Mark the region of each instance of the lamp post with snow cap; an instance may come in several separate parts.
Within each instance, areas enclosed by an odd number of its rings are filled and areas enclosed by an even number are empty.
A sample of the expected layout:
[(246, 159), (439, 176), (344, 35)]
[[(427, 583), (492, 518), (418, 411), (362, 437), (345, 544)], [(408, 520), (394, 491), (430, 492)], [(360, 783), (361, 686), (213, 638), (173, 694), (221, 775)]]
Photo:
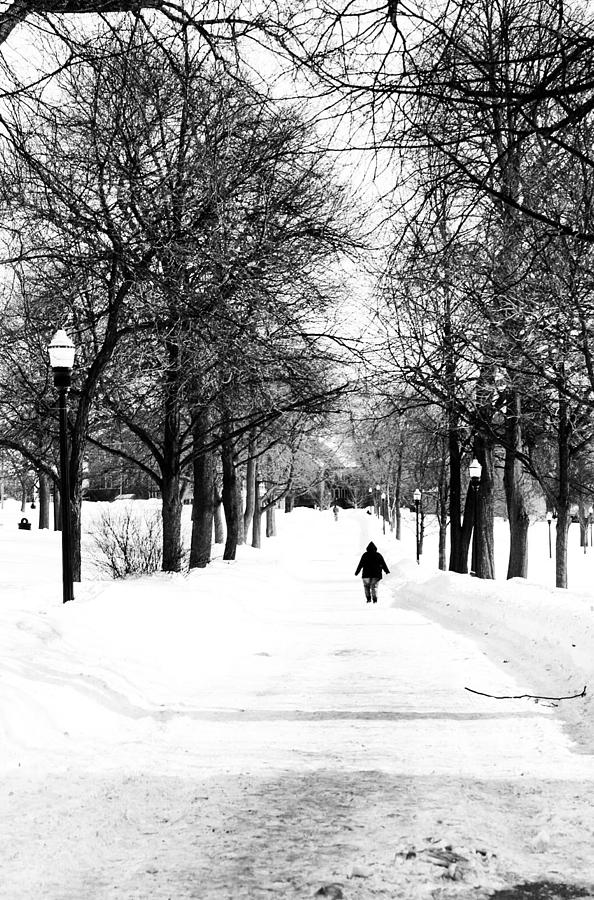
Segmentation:
[(69, 464), (66, 397), (71, 383), (71, 375), (75, 352), (74, 344), (64, 330), (60, 329), (55, 334), (48, 348), (49, 357), (54, 377), (54, 384), (58, 392), (59, 431), (60, 443), (60, 488), (62, 531), (62, 562), (63, 604), (73, 599), (72, 552), (72, 536), (69, 473)]
[(551, 529), (551, 523), (553, 518), (553, 514), (551, 510), (548, 510), (546, 514), (546, 519), (548, 526), (548, 534), (549, 554), (549, 558), (552, 558), (552, 552)]
[(474, 457), (469, 466), (469, 471), (473, 495), (473, 532), (472, 543), (471, 566), (471, 576), (477, 576), (478, 546), (478, 538), (477, 540), (478, 526), (479, 488), (482, 469), (481, 463)]
[(416, 524), (416, 561), (418, 565), (420, 561), (420, 541), (419, 518), (421, 495), (421, 491), (417, 488), (414, 492), (413, 496), (415, 504)]
[(376, 482), (375, 489), (375, 509), (376, 515), (379, 519), (380, 511), (380, 484)]

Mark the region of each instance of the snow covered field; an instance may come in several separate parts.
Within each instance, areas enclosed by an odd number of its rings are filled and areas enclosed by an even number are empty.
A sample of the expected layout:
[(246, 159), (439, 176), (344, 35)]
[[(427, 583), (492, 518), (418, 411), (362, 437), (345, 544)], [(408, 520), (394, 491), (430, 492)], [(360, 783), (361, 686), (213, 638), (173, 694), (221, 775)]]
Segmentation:
[[(556, 591), (545, 523), (533, 526), (530, 580), (486, 582), (436, 571), (435, 536), (428, 535), (420, 567), (414, 561), (414, 519), (407, 519), (401, 545), (363, 511), (342, 512), (336, 524), (331, 513), (302, 510), (279, 516), (279, 535), (258, 551), (243, 546), (235, 564), (216, 559), (205, 571), (118, 582), (87, 580), (76, 589), (76, 602), (62, 607), (59, 535), (18, 531), (19, 507), (7, 503), (0, 517), (0, 762), (4, 803), (1, 809), (0, 898), (107, 900), (111, 898), (311, 898), (325, 883), (339, 883), (346, 898), (487, 897), (493, 889), (535, 878), (594, 885), (594, 727), (590, 702), (594, 656), (592, 568), (594, 552), (583, 553), (572, 531), (569, 591)], [(375, 540), (391, 568), (376, 607), (366, 605), (354, 569), (368, 539)], [(586, 697), (557, 703), (492, 699), (465, 691), (465, 687), (497, 695), (536, 694), (559, 696), (580, 692), (586, 684)], [(501, 522), (499, 575), (505, 575), (505, 525)], [(462, 856), (448, 868), (434, 864), (450, 852)]]

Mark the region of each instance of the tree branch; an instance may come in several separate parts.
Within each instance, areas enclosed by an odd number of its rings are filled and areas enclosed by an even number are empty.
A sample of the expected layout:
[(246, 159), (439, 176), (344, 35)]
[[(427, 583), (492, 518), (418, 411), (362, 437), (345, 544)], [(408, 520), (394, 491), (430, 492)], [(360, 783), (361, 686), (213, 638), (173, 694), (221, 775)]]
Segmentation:
[(495, 695), (475, 690), (468, 687), (464, 687), (465, 690), (478, 695), (496, 699), (523, 699), (525, 698), (539, 700), (545, 700), (558, 701), (570, 699), (581, 698), (586, 697), (586, 687), (585, 685), (581, 693), (566, 696), (556, 697), (545, 696), (525, 694), (519, 695)]

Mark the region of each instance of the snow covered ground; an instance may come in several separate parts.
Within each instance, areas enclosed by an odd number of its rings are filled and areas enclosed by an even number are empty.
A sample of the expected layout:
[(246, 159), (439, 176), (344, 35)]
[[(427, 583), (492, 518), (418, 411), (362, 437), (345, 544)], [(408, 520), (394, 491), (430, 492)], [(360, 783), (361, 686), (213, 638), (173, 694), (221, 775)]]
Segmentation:
[[(496, 888), (536, 879), (594, 885), (594, 727), (590, 702), (594, 653), (592, 569), (594, 552), (582, 553), (572, 532), (571, 591), (556, 591), (545, 523), (533, 526), (530, 580), (485, 582), (436, 570), (435, 536), (429, 532), (420, 566), (414, 560), (414, 520), (407, 517), (401, 544), (362, 511), (342, 512), (336, 524), (331, 513), (302, 510), (279, 516), (279, 535), (258, 551), (243, 546), (235, 563), (216, 559), (205, 571), (116, 582), (86, 580), (76, 590), (76, 603), (61, 605), (59, 535), (17, 529), (21, 511), (7, 502), (0, 518), (0, 771), (2, 779), (0, 897), (9, 900), (110, 900), (114, 898), (310, 898), (326, 883), (340, 883), (345, 898), (483, 898)], [(360, 579), (353, 576), (360, 553), (372, 537), (391, 566), (377, 606), (365, 605)], [(464, 689), (499, 695), (538, 694), (554, 697), (580, 692), (587, 685), (586, 697), (566, 701), (495, 700)], [(505, 525), (500, 523), (498, 573), (505, 575)]]

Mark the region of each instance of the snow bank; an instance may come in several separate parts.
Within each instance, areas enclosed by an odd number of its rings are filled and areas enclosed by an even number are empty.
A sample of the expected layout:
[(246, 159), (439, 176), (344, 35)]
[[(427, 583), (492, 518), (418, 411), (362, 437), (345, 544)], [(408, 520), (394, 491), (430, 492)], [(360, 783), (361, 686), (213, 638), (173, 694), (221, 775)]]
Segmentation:
[[(430, 558), (436, 559), (435, 542), (430, 539), (421, 566), (417, 567), (410, 557), (404, 556), (394, 565), (391, 583), (394, 606), (417, 610), (446, 627), (473, 639), (491, 660), (507, 667), (524, 687), (524, 692), (549, 697), (573, 695), (587, 687), (586, 698), (560, 701), (557, 708), (572, 737), (585, 752), (594, 750), (594, 719), (592, 701), (594, 690), (594, 594), (589, 586), (594, 556), (591, 549), (586, 555), (578, 545), (577, 526), (574, 530), (569, 570), (572, 582), (583, 586), (569, 590), (558, 589), (527, 579), (485, 581), (465, 575), (439, 571), (430, 567)], [(553, 561), (549, 560), (543, 523), (538, 523), (531, 528), (530, 542), (532, 569), (542, 581), (555, 579)], [(499, 520), (496, 530), (499, 572), (506, 572), (507, 525)], [(490, 685), (473, 683), (470, 672), (467, 687), (494, 694)]]

